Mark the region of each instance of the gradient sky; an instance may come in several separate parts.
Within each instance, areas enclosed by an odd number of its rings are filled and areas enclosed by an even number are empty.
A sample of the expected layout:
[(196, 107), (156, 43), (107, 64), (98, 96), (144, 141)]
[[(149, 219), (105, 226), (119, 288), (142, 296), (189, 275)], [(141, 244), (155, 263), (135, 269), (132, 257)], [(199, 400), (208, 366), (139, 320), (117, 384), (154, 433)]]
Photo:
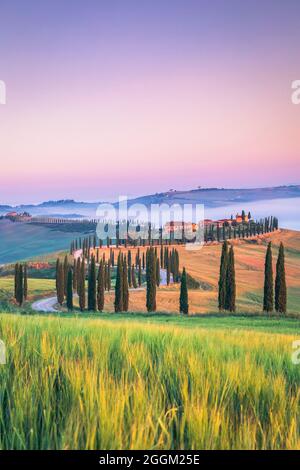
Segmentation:
[(184, 189), (200, 186), (244, 187), (300, 183), (299, 159), (300, 155), (300, 107), (291, 104), (291, 82), (300, 78), (300, 0), (88, 0), (82, 1), (43, 0), (0, 0), (0, 78), (7, 84), (7, 104), (0, 107), (0, 203), (38, 202), (49, 199), (72, 198), (79, 200), (112, 200), (123, 194), (130, 196), (167, 190), (171, 188)]

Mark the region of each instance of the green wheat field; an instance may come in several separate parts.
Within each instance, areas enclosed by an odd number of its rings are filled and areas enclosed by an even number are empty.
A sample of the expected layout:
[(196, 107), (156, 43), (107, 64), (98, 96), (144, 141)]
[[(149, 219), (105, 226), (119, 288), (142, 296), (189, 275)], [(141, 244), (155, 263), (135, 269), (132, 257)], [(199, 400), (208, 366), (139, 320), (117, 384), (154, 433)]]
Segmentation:
[(102, 319), (71, 318), (31, 315), (13, 315), (6, 313), (0, 315), (0, 337), (7, 345), (7, 365), (0, 365), (0, 449), (300, 449), (299, 403), (300, 399), (300, 367), (291, 362), (292, 343), (300, 333), (300, 322), (296, 320), (229, 318), (178, 319), (168, 323), (168, 317), (151, 318), (134, 316), (113, 315)]

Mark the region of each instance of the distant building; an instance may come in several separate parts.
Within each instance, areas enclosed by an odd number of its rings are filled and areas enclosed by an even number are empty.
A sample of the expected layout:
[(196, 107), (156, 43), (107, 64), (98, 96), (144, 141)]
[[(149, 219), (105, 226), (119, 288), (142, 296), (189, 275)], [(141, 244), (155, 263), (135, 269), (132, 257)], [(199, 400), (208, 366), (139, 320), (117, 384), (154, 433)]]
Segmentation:
[(6, 218), (12, 221), (22, 222), (26, 222), (31, 220), (32, 217), (28, 212), (18, 213), (14, 211), (10, 211), (12, 212), (8, 212), (5, 217)]
[(235, 222), (236, 220), (236, 223), (248, 222), (249, 220), (249, 219), (248, 215), (245, 214), (243, 219), (243, 216), (241, 214), (237, 214), (236, 217)]
[(214, 221), (211, 219), (204, 219), (204, 226), (208, 226), (214, 224)]
[(183, 229), (188, 232), (189, 231), (196, 232), (198, 227), (199, 226), (195, 223), (178, 221), (169, 221), (171, 222), (167, 222), (164, 226), (164, 230), (169, 233), (173, 233), (177, 231), (182, 231)]
[[(204, 227), (208, 227), (213, 226), (220, 228), (224, 227), (236, 226), (243, 223), (243, 222), (247, 223), (251, 220), (248, 215), (244, 215), (236, 214), (236, 218), (230, 217), (232, 218), (227, 218), (215, 220), (209, 219), (204, 219), (203, 223)], [(168, 233), (180, 232), (184, 229), (187, 232), (196, 232), (198, 228), (198, 224), (190, 222), (174, 221), (169, 221), (164, 226), (164, 231)]]
[(17, 217), (18, 213), (17, 215), (17, 212), (11, 211), (13, 212), (8, 212), (5, 217), (8, 218), (12, 218)]
[(226, 218), (224, 219), (220, 219), (217, 221), (220, 225), (231, 226), (233, 224), (234, 220), (235, 219), (230, 219)]

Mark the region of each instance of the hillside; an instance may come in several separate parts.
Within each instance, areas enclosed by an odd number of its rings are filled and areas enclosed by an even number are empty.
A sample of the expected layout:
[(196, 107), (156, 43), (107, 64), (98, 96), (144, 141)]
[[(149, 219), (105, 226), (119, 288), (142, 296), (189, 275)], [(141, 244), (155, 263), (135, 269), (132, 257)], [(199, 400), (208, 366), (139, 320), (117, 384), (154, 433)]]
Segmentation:
[[(242, 313), (261, 313), (264, 276), (264, 265), (267, 242), (272, 241), (273, 247), (273, 261), (274, 273), (278, 247), (281, 240), (285, 245), (286, 272), (288, 289), (288, 313), (294, 315), (299, 314), (300, 296), (300, 232), (282, 230), (255, 240), (238, 240), (232, 241), (235, 245), (235, 257), (237, 292), (237, 312)], [(200, 283), (200, 289), (189, 289), (189, 302), (191, 315), (197, 314), (216, 313), (217, 309), (217, 293), (221, 247), (218, 243), (202, 247), (200, 251), (188, 251), (182, 246), (176, 246), (179, 252), (180, 262), (180, 268), (185, 267), (188, 273)], [(178, 313), (179, 285), (172, 285), (168, 287), (162, 286), (157, 290), (157, 308), (158, 312), (171, 314)], [(131, 290), (129, 300), (129, 312), (145, 312), (145, 290)], [(105, 295), (105, 312), (114, 312), (114, 290)], [(54, 270), (55, 261), (57, 254), (53, 253), (48, 256), (40, 256), (35, 261), (39, 259), (44, 262), (51, 262)], [(11, 293), (13, 289), (13, 280), (7, 281), (0, 277), (0, 288), (8, 289)], [(39, 288), (38, 279), (30, 281), (31, 290)], [(132, 259), (135, 257), (136, 249), (131, 247)], [(50, 297), (47, 289), (41, 296)], [(107, 249), (103, 247), (102, 252), (107, 251), (106, 260), (109, 255)], [(44, 285), (44, 279), (41, 279), (41, 290)], [(38, 278), (38, 271), (34, 277)], [(54, 295), (54, 285), (52, 295)], [(44, 274), (39, 275), (43, 278)]]
[[(274, 273), (278, 247), (281, 240), (284, 244), (286, 249), (286, 268), (288, 291), (288, 307), (289, 313), (299, 314), (300, 300), (300, 232), (294, 231), (282, 230), (255, 241), (245, 240), (238, 240), (234, 241), (237, 291), (237, 311), (242, 312), (256, 313), (261, 312), (264, 276), (264, 265), (267, 242), (272, 241), (273, 247), (273, 255)], [(217, 294), (221, 245), (217, 245), (204, 246), (200, 251), (187, 251), (184, 246), (178, 246), (181, 269), (184, 265), (189, 273), (201, 283), (201, 289), (189, 291), (190, 314), (202, 314), (217, 311)], [(160, 287), (157, 293), (157, 311), (166, 313), (178, 312), (179, 285), (168, 287)], [(129, 303), (129, 310), (135, 312), (145, 311), (145, 291), (131, 292)], [(106, 295), (106, 305), (105, 310), (113, 312), (114, 292)], [(135, 249), (131, 249), (133, 260), (135, 255)]]
[(31, 258), (40, 255), (60, 250), (68, 249), (71, 241), (73, 240), (75, 236), (80, 236), (80, 234), (71, 233), (53, 230), (45, 226), (36, 226), (31, 224), (21, 223), (14, 223), (7, 220), (0, 220), (0, 235), (1, 239), (0, 250), (0, 265), (3, 264)]

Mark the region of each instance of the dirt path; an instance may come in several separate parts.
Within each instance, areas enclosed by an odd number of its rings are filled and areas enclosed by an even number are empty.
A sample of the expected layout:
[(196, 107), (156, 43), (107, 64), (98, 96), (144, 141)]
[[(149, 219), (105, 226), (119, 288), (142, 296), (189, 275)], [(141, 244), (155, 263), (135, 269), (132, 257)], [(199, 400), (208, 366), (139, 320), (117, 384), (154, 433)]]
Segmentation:
[[(160, 285), (162, 286), (166, 286), (167, 284), (167, 270), (165, 269), (160, 269)], [(173, 282), (173, 276), (170, 272), (170, 284), (174, 283)]]
[[(32, 309), (37, 312), (48, 313), (59, 313), (59, 310), (55, 309), (54, 307), (57, 303), (57, 298), (56, 296), (54, 297), (46, 298), (35, 301), (31, 306)], [(132, 292), (141, 291), (145, 290), (145, 287), (139, 287), (137, 288), (130, 288), (129, 291)], [(113, 292), (113, 290), (109, 291), (105, 291), (105, 295)], [(74, 298), (78, 295), (74, 294)]]

